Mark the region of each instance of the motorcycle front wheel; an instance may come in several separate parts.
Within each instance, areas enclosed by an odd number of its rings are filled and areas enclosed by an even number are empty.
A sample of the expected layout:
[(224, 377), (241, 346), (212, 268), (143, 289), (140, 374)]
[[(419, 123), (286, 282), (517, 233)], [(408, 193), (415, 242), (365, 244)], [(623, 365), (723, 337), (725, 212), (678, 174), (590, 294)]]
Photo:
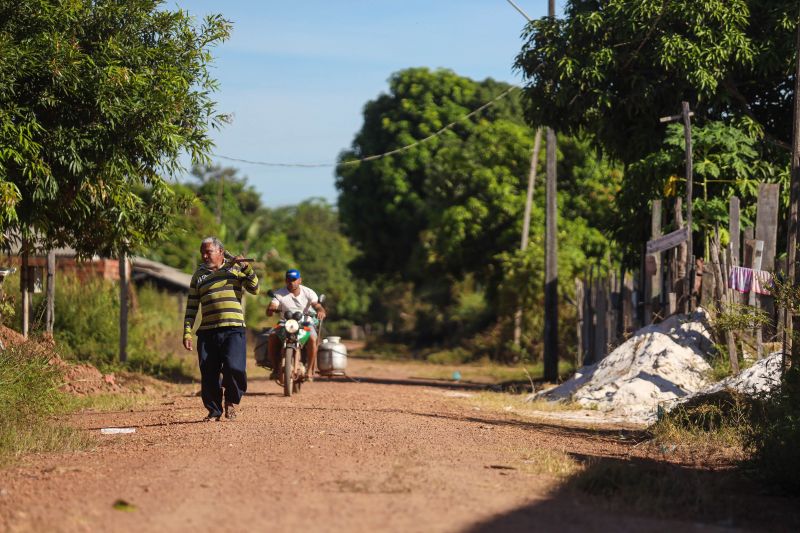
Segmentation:
[(284, 365), (284, 377), (283, 382), (284, 392), (284, 396), (291, 396), (293, 391), (293, 376), (294, 358), (295, 354), (294, 348), (289, 347), (285, 348)]

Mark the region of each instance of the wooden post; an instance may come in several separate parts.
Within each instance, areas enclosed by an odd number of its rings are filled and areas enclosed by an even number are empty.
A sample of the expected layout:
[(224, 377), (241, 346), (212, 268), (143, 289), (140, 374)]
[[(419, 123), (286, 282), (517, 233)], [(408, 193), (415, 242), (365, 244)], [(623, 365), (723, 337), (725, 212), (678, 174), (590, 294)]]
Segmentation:
[(52, 339), (54, 326), (55, 294), (55, 280), (56, 260), (55, 251), (50, 249), (47, 256), (47, 278), (46, 311), (46, 332)]
[(23, 241), (21, 252), (21, 265), (20, 286), (21, 296), (22, 330), (23, 338), (27, 338), (29, 333), (30, 323), (30, 312), (29, 271), (29, 253), (27, 241)]
[(730, 244), (733, 261), (729, 266), (737, 266), (741, 264), (740, 245), (741, 230), (740, 227), (740, 203), (738, 197), (732, 196), (729, 201), (729, 228)]
[[(527, 193), (524, 214), (520, 250), (523, 251), (528, 247), (530, 221), (532, 207), (533, 195), (537, 173), (537, 169), (540, 151), (541, 139), (541, 128), (537, 128), (534, 140), (534, 144), (529, 171)], [(515, 312), (514, 321), (513, 341), (516, 347), (520, 347), (522, 315), (523, 313), (522, 307), (520, 304)]]
[(119, 356), (120, 362), (127, 362), (128, 314), (128, 279), (127, 256), (126, 252), (120, 252), (119, 257), (120, 298), (120, 320), (119, 325), (120, 329), (119, 348)]
[[(753, 241), (753, 253), (752, 270), (761, 270), (764, 246), (764, 241), (760, 240)], [(759, 325), (754, 331), (756, 339), (757, 360), (763, 357), (762, 329)], [(748, 305), (759, 309), (759, 298), (755, 291), (752, 288), (748, 296)]]
[(596, 300), (595, 345), (594, 349), (596, 356), (596, 362), (605, 357), (606, 353), (607, 339), (607, 315), (608, 311), (607, 300), (607, 289), (608, 281), (606, 277), (598, 275), (595, 286), (596, 294)]
[(583, 341), (584, 319), (584, 282), (579, 278), (575, 278), (575, 299), (577, 315), (576, 332), (577, 345), (575, 363), (575, 368), (579, 368), (582, 364), (584, 359)]
[[(800, 271), (797, 267), (797, 249), (800, 227), (798, 223), (798, 213), (800, 209), (800, 23), (796, 26), (795, 57), (795, 68), (793, 114), (792, 155), (791, 160), (790, 205), (787, 236), (787, 277), (791, 282), (796, 283), (800, 282)], [(784, 342), (783, 368), (786, 368), (786, 355), (787, 351), (791, 353), (791, 365), (793, 366), (800, 361), (800, 343), (792, 343), (793, 330), (800, 330), (800, 316), (791, 312), (791, 321), (787, 321)], [(788, 315), (792, 310), (787, 310)]]
[[(688, 243), (681, 243), (675, 250), (676, 258), (675, 263), (676, 269), (674, 275), (674, 280), (675, 284), (673, 289), (677, 294), (678, 301), (677, 304), (680, 307), (685, 307), (685, 303), (680, 300), (688, 297), (688, 288), (686, 287), (690, 269), (688, 269)], [(677, 227), (683, 227), (684, 223), (681, 198), (677, 198), (675, 204), (675, 222)]]
[(760, 183), (759, 188), (757, 206), (755, 238), (764, 242), (763, 249), (762, 264), (760, 269), (772, 272), (775, 265), (776, 245), (779, 203), (779, 184), (767, 183)]
[(688, 229), (687, 252), (687, 285), (688, 291), (685, 310), (688, 313), (694, 310), (693, 292), (694, 282), (694, 263), (692, 229), (692, 213), (693, 179), (692, 144), (691, 132), (690, 111), (688, 102), (682, 101), (682, 117), (684, 126), (686, 169), (686, 179), (687, 187), (686, 192), (687, 204), (686, 208), (687, 212), (686, 220)]
[[(719, 234), (717, 230), (715, 237), (711, 241), (711, 252), (712, 268), (715, 281), (714, 299), (717, 307), (720, 311), (725, 310), (724, 295), (724, 283), (722, 273), (720, 266), (720, 247)], [(731, 371), (735, 374), (739, 372), (738, 358), (735, 343), (735, 339), (732, 332), (728, 329), (725, 333)]]
[(590, 267), (589, 272), (588, 281), (586, 285), (585, 299), (586, 305), (586, 309), (584, 315), (584, 322), (585, 326), (584, 333), (585, 354), (584, 359), (584, 364), (592, 364), (596, 362), (597, 358), (594, 350), (595, 344), (595, 310), (596, 294), (594, 278), (595, 267)]
[(544, 379), (554, 384), (558, 379), (558, 294), (557, 199), (556, 152), (556, 135), (552, 128), (547, 128), (546, 154), (547, 158), (546, 164), (547, 170), (546, 199), (545, 281), (544, 354)]
[[(659, 305), (661, 293), (661, 253), (657, 252), (649, 255), (653, 258), (647, 258), (646, 261), (647, 270), (645, 292), (645, 324), (649, 324), (653, 322), (653, 313), (657, 311)], [(662, 204), (661, 200), (653, 200), (652, 204), (651, 221), (651, 241), (662, 235), (661, 220), (662, 216), (661, 211)]]

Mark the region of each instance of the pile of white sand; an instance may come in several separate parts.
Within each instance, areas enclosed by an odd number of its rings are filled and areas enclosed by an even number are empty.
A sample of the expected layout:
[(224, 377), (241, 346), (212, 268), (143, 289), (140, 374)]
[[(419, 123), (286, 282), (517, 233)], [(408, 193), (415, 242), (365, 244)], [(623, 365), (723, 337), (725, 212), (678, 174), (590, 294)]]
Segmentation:
[(613, 411), (635, 423), (645, 423), (655, 420), (659, 404), (673, 402), (707, 388), (710, 384), (706, 377), (710, 368), (704, 357), (712, 351), (712, 340), (707, 325), (707, 316), (703, 310), (699, 310), (691, 315), (676, 315), (660, 323), (640, 329), (633, 336), (598, 363), (581, 368), (572, 379), (557, 387), (535, 394), (532, 398), (555, 400), (571, 400), (587, 408), (606, 412)]
[(737, 391), (744, 394), (755, 395), (767, 393), (775, 389), (780, 384), (782, 360), (781, 352), (773, 352), (768, 356), (757, 361), (751, 366), (737, 374), (714, 384), (698, 392), (699, 395), (715, 393), (725, 389)]

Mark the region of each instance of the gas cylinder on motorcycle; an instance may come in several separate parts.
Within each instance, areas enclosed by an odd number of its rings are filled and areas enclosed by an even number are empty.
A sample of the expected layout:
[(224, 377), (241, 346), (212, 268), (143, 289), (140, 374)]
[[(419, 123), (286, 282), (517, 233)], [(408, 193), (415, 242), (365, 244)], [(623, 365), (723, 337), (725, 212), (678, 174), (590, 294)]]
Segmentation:
[(318, 349), (317, 365), (320, 375), (327, 376), (345, 375), (347, 363), (347, 350), (344, 344), (340, 343), (341, 337), (332, 336), (324, 339)]

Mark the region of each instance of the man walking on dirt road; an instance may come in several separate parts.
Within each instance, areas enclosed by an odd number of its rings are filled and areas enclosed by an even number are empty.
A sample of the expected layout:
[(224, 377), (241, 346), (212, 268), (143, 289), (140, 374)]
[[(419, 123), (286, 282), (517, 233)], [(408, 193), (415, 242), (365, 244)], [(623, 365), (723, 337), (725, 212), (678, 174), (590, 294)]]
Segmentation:
[(184, 322), (183, 346), (188, 350), (192, 351), (192, 331), (198, 310), (202, 309), (202, 320), (197, 332), (198, 340), (197, 346), (201, 378), (201, 396), (208, 413), (206, 421), (219, 420), (223, 414), (222, 399), (222, 385), (225, 394), (224, 414), (227, 419), (236, 419), (239, 401), (247, 388), (245, 323), (242, 305), (243, 289), (254, 295), (258, 293), (259, 281), (250, 263), (242, 262), (242, 256), (226, 258), (223, 245), (216, 237), (208, 237), (202, 240), (200, 251), (203, 261), (191, 278)]

